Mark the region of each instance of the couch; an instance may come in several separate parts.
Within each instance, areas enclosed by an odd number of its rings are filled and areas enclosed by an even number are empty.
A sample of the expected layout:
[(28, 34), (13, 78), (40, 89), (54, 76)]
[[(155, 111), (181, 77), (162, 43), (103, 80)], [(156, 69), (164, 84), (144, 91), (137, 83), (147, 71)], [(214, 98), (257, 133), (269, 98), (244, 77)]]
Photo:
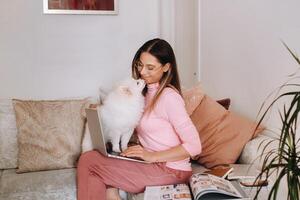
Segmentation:
[[(10, 113), (11, 117), (9, 118), (5, 117), (8, 121), (3, 120), (3, 116), (1, 116), (1, 109), (5, 108), (11, 104), (10, 100), (0, 100), (0, 156), (2, 156), (2, 163), (0, 163), (0, 200), (41, 200), (39, 199), (47, 200), (76, 200), (76, 167), (64, 169), (48, 170), (37, 171), (22, 173), (16, 173), (17, 163), (16, 159), (12, 160), (3, 154), (7, 153), (4, 147), (10, 145), (5, 142), (8, 141), (17, 141), (16, 135), (12, 134), (4, 134), (3, 131), (17, 132), (12, 123), (15, 119), (14, 113), (11, 107), (3, 113), (3, 109), (2, 114), (6, 112), (6, 114)], [(257, 157), (259, 155), (258, 146), (263, 140), (270, 140), (269, 137), (262, 133), (257, 137), (249, 141), (244, 147), (237, 162), (244, 163), (252, 163)], [(134, 199), (136, 200), (143, 199), (143, 194), (128, 194), (128, 199)], [(260, 163), (257, 159), (253, 164), (258, 170), (260, 167)], [(193, 171), (202, 166), (198, 164), (193, 164)], [(9, 152), (15, 157), (17, 157), (17, 149), (13, 152)], [(8, 127), (4, 131), (3, 126), (7, 126), (8, 123), (12, 124), (12, 127)]]
[[(8, 169), (0, 170), (0, 200), (41, 200), (39, 199), (48, 200), (76, 200), (76, 168), (72, 168), (70, 169), (66, 169), (43, 171), (18, 174), (15, 171), (15, 169)], [(245, 148), (241, 157), (241, 160), (248, 162), (256, 158), (256, 152), (253, 148), (261, 141), (266, 138), (264, 136), (260, 136), (249, 143)], [(129, 194), (127, 198), (134, 200), (143, 200), (143, 194)], [(197, 164), (193, 164), (193, 170), (197, 170), (201, 166)]]

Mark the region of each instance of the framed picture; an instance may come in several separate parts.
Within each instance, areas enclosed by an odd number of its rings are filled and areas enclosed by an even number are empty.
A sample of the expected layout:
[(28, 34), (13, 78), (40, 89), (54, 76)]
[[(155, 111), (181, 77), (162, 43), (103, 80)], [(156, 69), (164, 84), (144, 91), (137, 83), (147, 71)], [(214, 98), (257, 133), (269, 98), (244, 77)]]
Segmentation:
[(117, 6), (118, 8), (117, 1), (119, 0), (43, 0), (43, 6), (45, 15), (46, 14), (109, 14), (114, 15), (118, 14)]

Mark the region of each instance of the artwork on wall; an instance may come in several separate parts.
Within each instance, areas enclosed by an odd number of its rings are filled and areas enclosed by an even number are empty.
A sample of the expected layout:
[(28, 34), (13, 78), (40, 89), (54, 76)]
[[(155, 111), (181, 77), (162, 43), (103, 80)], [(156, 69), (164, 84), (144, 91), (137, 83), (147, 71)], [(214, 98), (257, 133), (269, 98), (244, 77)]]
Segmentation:
[(44, 13), (49, 14), (118, 14), (117, 7), (117, 0), (43, 0)]

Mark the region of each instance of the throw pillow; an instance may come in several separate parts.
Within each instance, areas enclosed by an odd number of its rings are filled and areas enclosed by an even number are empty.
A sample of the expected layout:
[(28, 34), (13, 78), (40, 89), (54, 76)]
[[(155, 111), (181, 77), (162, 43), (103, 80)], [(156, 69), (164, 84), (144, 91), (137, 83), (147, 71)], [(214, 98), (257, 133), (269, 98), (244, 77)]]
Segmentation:
[(235, 163), (242, 151), (245, 144), (263, 130), (262, 126), (254, 132), (256, 125), (256, 123), (250, 120), (235, 113), (229, 111), (208, 96), (206, 94), (202, 101), (196, 109), (192, 115), (191, 118), (197, 129), (198, 130), (202, 145), (202, 153), (198, 156), (194, 158), (201, 164), (208, 168), (214, 167), (214, 166), (222, 164), (228, 164)]
[(231, 100), (229, 99), (231, 98), (224, 98), (226, 99), (221, 99), (216, 101), (221, 105), (227, 110), (229, 109)]
[(18, 132), (18, 166), (17, 173), (32, 171), (58, 169), (75, 167), (77, 159), (81, 151), (81, 143), (84, 127), (85, 119), (83, 115), (88, 100), (64, 100), (42, 101), (20, 100), (14, 99), (13, 102), (16, 116), (16, 120)]
[(15, 115), (11, 99), (1, 99), (0, 102), (0, 169), (4, 169), (15, 168), (17, 167), (17, 153), (18, 149), (17, 142), (17, 130), (16, 126)]
[(200, 83), (199, 83), (193, 87), (189, 89), (183, 89), (182, 92), (183, 98), (185, 102), (185, 106), (188, 114), (191, 115), (194, 111), (196, 108), (200, 103), (204, 96), (203, 90), (202, 89)]

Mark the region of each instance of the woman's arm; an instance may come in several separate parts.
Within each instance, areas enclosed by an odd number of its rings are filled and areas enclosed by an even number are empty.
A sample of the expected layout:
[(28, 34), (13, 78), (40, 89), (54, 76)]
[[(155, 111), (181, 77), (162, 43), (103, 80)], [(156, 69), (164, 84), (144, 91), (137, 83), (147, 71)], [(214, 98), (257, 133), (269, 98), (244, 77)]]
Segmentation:
[(181, 144), (175, 147), (171, 148), (167, 150), (155, 152), (150, 152), (145, 150), (142, 146), (138, 145), (135, 146), (132, 146), (126, 149), (121, 155), (129, 157), (138, 157), (146, 161), (151, 162), (169, 162), (173, 161), (182, 160), (186, 158), (190, 157), (190, 155)]
[(153, 155), (154, 153), (153, 157), (154, 157), (156, 162), (162, 162), (173, 161), (182, 160), (190, 157), (189, 153), (188, 153), (182, 145), (179, 145), (177, 146), (164, 151), (154, 152)]
[(189, 116), (185, 108), (184, 100), (178, 93), (173, 90), (169, 90), (165, 94), (161, 100), (164, 107), (163, 111), (165, 112), (165, 117), (170, 123), (174, 129), (181, 142), (181, 147), (185, 149), (186, 152), (192, 157), (201, 153), (202, 147), (198, 132), (195, 126)]

